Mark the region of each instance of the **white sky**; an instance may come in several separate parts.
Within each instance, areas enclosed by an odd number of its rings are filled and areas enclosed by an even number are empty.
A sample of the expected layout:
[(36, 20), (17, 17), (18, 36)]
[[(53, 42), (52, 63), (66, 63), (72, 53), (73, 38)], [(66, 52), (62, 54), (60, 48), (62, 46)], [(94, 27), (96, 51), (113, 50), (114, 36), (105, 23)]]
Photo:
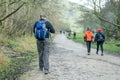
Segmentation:
[(69, 1), (77, 3), (82, 3), (87, 1), (85, 0), (69, 0)]
[[(92, 6), (93, 5), (89, 2), (92, 0), (67, 0), (69, 1), (80, 4), (81, 5), (82, 5), (91, 9), (93, 9)], [(101, 0), (101, 4), (104, 5), (106, 1), (107, 0)]]
[(85, 6), (89, 8), (93, 8), (89, 5), (88, 0), (67, 0), (78, 4)]

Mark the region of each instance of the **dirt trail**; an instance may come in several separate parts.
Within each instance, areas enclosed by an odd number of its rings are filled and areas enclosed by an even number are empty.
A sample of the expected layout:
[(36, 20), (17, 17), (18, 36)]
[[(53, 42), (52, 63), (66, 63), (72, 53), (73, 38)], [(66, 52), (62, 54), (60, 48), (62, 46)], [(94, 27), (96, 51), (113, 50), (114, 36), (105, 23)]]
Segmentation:
[(97, 50), (93, 49), (91, 51), (91, 55), (88, 56), (86, 52), (86, 47), (84, 45), (80, 44), (68, 39), (63, 35), (57, 35), (55, 38), (53, 44), (55, 44), (51, 46), (50, 55), (50, 74), (46, 75), (43, 72), (39, 71), (38, 66), (38, 61), (37, 61), (33, 63), (34, 69), (31, 71), (26, 73), (26, 75), (23, 75), (21, 79), (22, 80), (120, 80), (120, 57), (115, 56), (104, 53), (106, 54), (104, 56), (96, 55), (95, 52)]

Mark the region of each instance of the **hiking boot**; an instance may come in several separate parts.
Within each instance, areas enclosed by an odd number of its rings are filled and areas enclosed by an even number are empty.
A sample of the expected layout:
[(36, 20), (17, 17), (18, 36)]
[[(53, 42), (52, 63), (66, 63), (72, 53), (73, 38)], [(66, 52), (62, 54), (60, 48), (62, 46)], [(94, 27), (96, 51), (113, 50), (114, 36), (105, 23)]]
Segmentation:
[(44, 70), (44, 73), (47, 74), (50, 72), (48, 70)]
[(90, 55), (90, 52), (88, 52), (88, 55)]
[(103, 53), (100, 55), (103, 56)]
[(98, 52), (95, 53), (98, 55)]

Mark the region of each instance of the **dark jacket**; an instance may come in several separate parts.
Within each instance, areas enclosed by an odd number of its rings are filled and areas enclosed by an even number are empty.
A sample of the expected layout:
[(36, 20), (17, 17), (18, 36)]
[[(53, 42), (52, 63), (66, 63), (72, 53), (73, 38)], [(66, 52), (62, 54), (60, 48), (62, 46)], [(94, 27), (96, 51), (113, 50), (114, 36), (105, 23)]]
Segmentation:
[[(54, 33), (55, 33), (55, 30), (52, 25), (49, 21), (46, 21), (45, 24), (46, 24), (46, 28), (47, 28), (49, 32)], [(34, 25), (33, 31), (35, 34), (35, 28), (37, 21)], [(47, 38), (49, 38), (50, 33), (48, 33), (46, 37)], [(40, 19), (40, 21), (43, 20), (45, 19)]]
[(103, 33), (99, 32), (97, 32), (95, 36), (95, 40), (96, 42), (99, 41), (99, 35), (102, 35), (103, 39), (103, 43), (105, 41), (105, 37)]

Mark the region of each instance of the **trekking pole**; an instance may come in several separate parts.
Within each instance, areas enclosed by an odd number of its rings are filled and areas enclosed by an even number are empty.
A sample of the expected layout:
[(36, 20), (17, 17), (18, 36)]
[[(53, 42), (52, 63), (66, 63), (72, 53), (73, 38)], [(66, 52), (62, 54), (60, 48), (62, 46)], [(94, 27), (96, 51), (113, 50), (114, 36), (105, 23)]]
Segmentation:
[(50, 33), (49, 37), (50, 35), (50, 45), (52, 42), (52, 37)]

